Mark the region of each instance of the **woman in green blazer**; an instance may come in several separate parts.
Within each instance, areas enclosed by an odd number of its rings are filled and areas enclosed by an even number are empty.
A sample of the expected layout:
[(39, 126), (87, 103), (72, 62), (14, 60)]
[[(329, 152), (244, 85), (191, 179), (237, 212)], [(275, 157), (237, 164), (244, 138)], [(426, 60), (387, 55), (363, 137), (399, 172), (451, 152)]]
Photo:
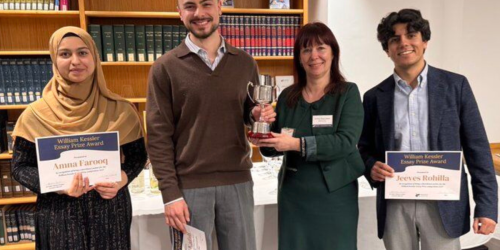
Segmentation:
[(299, 81), (283, 91), (278, 100), (276, 110), (277, 116), (272, 128), (275, 139), (250, 140), (261, 148), (263, 156), (273, 156), (285, 154), (280, 174), (278, 201), (279, 250), (356, 250), (358, 215), (358, 191), (357, 178), (364, 173), (364, 165), (356, 146), (362, 130), (363, 122), (363, 108), (357, 85), (345, 81), (339, 69), (339, 46), (331, 30), (322, 23), (306, 24), (299, 32), (294, 47), (294, 64)]

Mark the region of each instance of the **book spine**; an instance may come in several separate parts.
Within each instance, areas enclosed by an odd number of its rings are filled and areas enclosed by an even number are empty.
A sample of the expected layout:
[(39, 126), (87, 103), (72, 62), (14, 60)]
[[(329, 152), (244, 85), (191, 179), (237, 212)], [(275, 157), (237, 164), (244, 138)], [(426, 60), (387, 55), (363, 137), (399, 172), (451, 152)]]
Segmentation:
[(172, 27), (172, 47), (174, 48), (178, 46), (179, 45), (180, 27), (181, 26), (175, 25), (173, 26)]
[(153, 25), (146, 25), (145, 27), (146, 45), (147, 56), (147, 60), (151, 62), (154, 61), (155, 57), (154, 44), (154, 29)]
[(172, 26), (168, 25), (164, 25), (162, 26), (163, 32), (163, 48), (165, 53), (172, 49)]
[(101, 61), (104, 59), (103, 56), (102, 41), (101, 26), (99, 25), (91, 24), (93, 25), (89, 25), (88, 30), (97, 48), (99, 57), (100, 57)]
[(6, 244), (5, 233), (6, 233), (5, 229), (5, 225), (4, 221), (5, 221), (2, 209), (0, 207), (0, 245), (4, 245)]
[(127, 61), (132, 62), (138, 61), (136, 59), (136, 52), (135, 33), (135, 29), (134, 25), (125, 25), (125, 33), (126, 49)]
[(250, 16), (245, 16), (243, 17), (244, 21), (244, 39), (245, 43), (244, 50), (251, 55), (252, 55), (251, 36), (251, 27)]
[(113, 28), (114, 35), (114, 39), (115, 57), (116, 61), (121, 62), (126, 61), (125, 58), (125, 52), (126, 54), (125, 47), (125, 36), (124, 25), (114, 25)]
[(14, 100), (13, 96), (11, 78), (11, 70), (10, 65), (8, 60), (5, 59), (1, 61), (1, 62), (3, 70), (4, 80), (3, 78), (4, 84), (5, 93), (6, 103), (9, 104), (14, 104)]
[(115, 52), (114, 43), (113, 26), (111, 25), (102, 25), (102, 29), (103, 39), (102, 38), (103, 46), (103, 53), (105, 61), (110, 62), (116, 61), (115, 60)]
[(21, 59), (17, 59), (16, 61), (16, 65), (18, 69), (19, 73), (19, 82), (20, 96), (20, 100), (22, 104), (27, 104), (28, 102), (27, 86), (26, 73), (23, 60)]
[(68, 0), (60, 0), (60, 9), (63, 11), (68, 11), (69, 7), (68, 6)]
[(2, 61), (0, 58), (0, 105), (5, 105), (7, 104), (6, 99), (5, 93), (4, 76), (4, 67), (1, 62)]
[(141, 62), (145, 62), (147, 58), (146, 55), (146, 45), (145, 30), (145, 26), (140, 25), (135, 27), (135, 34), (137, 53), (137, 61)]
[(26, 79), (27, 93), (28, 103), (30, 103), (35, 101), (35, 97), (34, 93), (35, 93), (34, 89), (33, 72), (32, 68), (31, 61), (30, 59), (25, 59), (24, 61), (25, 73)]
[(33, 74), (33, 82), (35, 94), (35, 100), (37, 100), (41, 98), (41, 92), (42, 90), (40, 80), (41, 82), (40, 75), (40, 71), (38, 61), (37, 59), (31, 59), (31, 63)]
[(160, 25), (154, 25), (154, 47), (155, 59), (158, 59), (163, 53), (163, 35), (162, 26)]
[(55, 2), (54, 0), (49, 0), (49, 8), (48, 6), (49, 10), (55, 10), (54, 6)]
[(54, 3), (54, 9), (55, 11), (59, 11), (60, 9), (60, 0), (55, 0)]
[(14, 104), (20, 104), (21, 102), (20, 90), (19, 81), (19, 71), (15, 59), (11, 59), (10, 61), (11, 71), (11, 81), (13, 94), (14, 100)]

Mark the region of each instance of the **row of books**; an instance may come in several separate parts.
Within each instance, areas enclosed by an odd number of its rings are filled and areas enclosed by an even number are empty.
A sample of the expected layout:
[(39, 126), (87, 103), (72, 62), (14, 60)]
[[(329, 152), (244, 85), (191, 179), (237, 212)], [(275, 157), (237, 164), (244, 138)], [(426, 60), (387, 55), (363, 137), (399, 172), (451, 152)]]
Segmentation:
[(27, 188), (23, 186), (18, 182), (12, 178), (11, 171), (11, 160), (0, 160), (0, 183), (1, 187), (0, 198), (9, 198), (28, 197), (36, 195)]
[(36, 100), (40, 99), (42, 90), (51, 78), (53, 74), (52, 67), (52, 61), (48, 58), (15, 58), (5, 59), (0, 59), (0, 105), (28, 104)]
[(24, 205), (6, 205), (0, 207), (0, 245), (5, 245), (10, 243), (25, 242), (35, 242), (36, 237), (35, 230), (35, 204), (26, 204)]
[(293, 56), (293, 47), (296, 35), (300, 27), (300, 16), (260, 16), (224, 15), (221, 17), (220, 28), (221, 35), (225, 38), (227, 42), (236, 47), (241, 48), (251, 55), (256, 56)]
[(184, 26), (176, 25), (89, 25), (88, 30), (97, 46), (102, 60), (107, 62), (118, 61), (142, 62), (147, 61), (154, 61), (166, 52), (176, 47), (185, 38), (187, 31)]
[(69, 0), (0, 0), (0, 10), (32, 10), (57, 11), (61, 10), (63, 11), (67, 11), (69, 7)]

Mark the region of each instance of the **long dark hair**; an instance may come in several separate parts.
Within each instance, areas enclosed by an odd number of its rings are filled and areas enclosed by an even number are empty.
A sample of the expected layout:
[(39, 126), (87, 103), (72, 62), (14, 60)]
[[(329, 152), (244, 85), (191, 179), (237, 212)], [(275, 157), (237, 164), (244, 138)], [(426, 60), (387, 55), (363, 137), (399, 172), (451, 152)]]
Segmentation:
[(300, 62), (300, 53), (302, 48), (308, 47), (314, 44), (323, 44), (328, 45), (332, 48), (333, 59), (330, 72), (330, 81), (325, 89), (325, 93), (329, 93), (332, 94), (342, 92), (345, 88), (345, 79), (340, 71), (339, 66), (340, 49), (337, 41), (331, 30), (324, 24), (320, 22), (315, 22), (304, 25), (299, 31), (294, 46), (294, 67), (298, 77), (297, 81), (292, 85), (287, 100), (287, 106), (292, 107), (296, 105), (307, 82), (306, 72)]

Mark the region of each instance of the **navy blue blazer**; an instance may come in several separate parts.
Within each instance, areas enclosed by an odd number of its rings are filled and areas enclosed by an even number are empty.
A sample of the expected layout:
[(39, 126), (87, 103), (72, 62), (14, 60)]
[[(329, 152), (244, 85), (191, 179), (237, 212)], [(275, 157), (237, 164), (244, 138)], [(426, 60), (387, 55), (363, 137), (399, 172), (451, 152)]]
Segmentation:
[[(498, 213), (498, 189), (489, 144), (480, 113), (471, 88), (467, 80), (464, 76), (429, 66), (428, 73), (429, 127), (428, 138), (430, 150), (462, 150), (472, 181), (473, 196), (476, 206), (473, 217), (486, 217), (497, 221)], [(383, 237), (386, 218), (391, 215), (386, 215), (385, 184), (373, 181), (370, 176), (371, 169), (376, 161), (385, 162), (385, 151), (394, 150), (394, 100), (395, 82), (392, 75), (385, 80), (365, 93), (363, 103), (365, 114), (363, 131), (358, 146), (366, 168), (365, 175), (373, 187), (377, 187), (377, 204), (378, 238)], [(460, 201), (438, 201), (438, 207), (445, 230), (449, 236), (455, 238), (467, 233), (470, 229), (470, 212), (467, 176), (462, 168)]]

